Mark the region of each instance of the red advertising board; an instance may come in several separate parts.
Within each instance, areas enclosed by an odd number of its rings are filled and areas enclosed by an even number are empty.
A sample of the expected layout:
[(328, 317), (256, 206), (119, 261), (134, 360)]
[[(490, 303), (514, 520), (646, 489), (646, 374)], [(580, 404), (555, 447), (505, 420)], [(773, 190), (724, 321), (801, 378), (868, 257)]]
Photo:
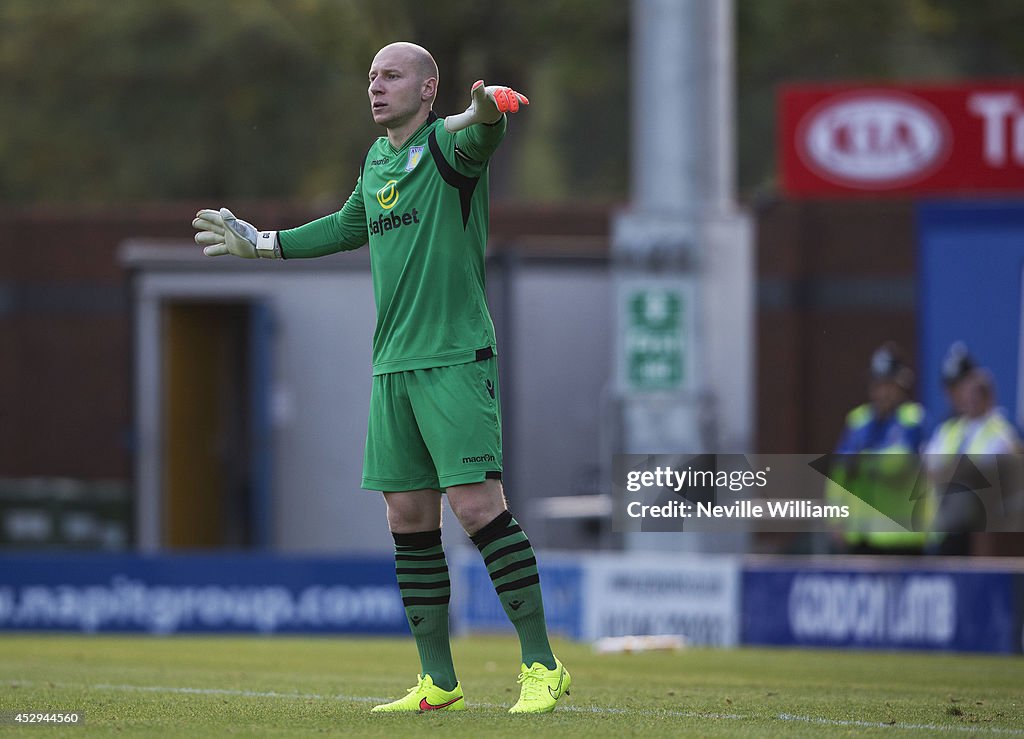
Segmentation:
[(832, 85), (788, 85), (781, 88), (778, 105), (778, 131), (784, 191), (799, 196), (883, 195), (887, 194), (1024, 192), (1024, 80), (1002, 83), (903, 86), (854, 84)]

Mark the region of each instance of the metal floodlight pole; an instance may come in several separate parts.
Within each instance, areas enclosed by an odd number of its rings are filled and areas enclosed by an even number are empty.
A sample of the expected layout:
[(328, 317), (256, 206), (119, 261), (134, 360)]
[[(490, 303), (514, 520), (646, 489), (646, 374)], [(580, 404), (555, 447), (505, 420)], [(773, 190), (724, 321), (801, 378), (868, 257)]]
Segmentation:
[(699, 88), (703, 85), (700, 66), (699, 27), (695, 21), (699, 13), (698, 0), (634, 0), (632, 8), (631, 81), (631, 196), (633, 209), (688, 220), (695, 214), (700, 197), (702, 157), (699, 148), (702, 141)]
[[(722, 425), (715, 396), (723, 390), (715, 375), (730, 363), (740, 361), (727, 383), (742, 385), (749, 357), (734, 357), (737, 342), (749, 342), (750, 266), (742, 264), (750, 230), (735, 212), (732, 80), (732, 0), (633, 0), (631, 58), (631, 203), (614, 219), (612, 232), (616, 338), (613, 374), (620, 435), (617, 452), (631, 454), (697, 454), (715, 451)], [(626, 534), (627, 548), (682, 549), (707, 548), (702, 536)], [(729, 400), (731, 414), (749, 414), (749, 392), (736, 387), (739, 400)], [(744, 419), (723, 424), (732, 447), (743, 437)], [(712, 335), (727, 325), (735, 333), (732, 347)], [(725, 303), (718, 290), (736, 291), (735, 305)], [(727, 247), (715, 255), (720, 242)]]

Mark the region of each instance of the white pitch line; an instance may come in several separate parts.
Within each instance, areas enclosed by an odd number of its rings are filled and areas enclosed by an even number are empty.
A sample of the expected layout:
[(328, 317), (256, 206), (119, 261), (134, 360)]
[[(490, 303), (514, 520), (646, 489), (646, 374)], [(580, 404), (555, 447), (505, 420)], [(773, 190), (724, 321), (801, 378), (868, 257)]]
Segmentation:
[(1018, 735), (1024, 735), (1024, 730), (996, 727), (966, 726), (956, 726), (929, 724), (917, 724), (873, 722), (858, 720), (846, 720), (799, 716), (784, 713), (777, 716), (780, 721), (792, 721), (833, 726), (842, 726), (864, 728), (874, 728), (929, 731), (984, 733)]
[[(96, 684), (87, 687), (103, 690), (135, 691), (144, 692), (183, 694), (212, 695), (225, 695), (241, 697), (306, 699), (321, 700), (336, 700), (350, 702), (379, 702), (388, 699), (378, 697), (311, 694), (303, 693), (285, 693), (273, 691), (259, 691), (224, 689), (157, 686), (142, 686), (107, 684)], [(83, 687), (67, 685), (66, 687)]]
[[(228, 689), (163, 686), (145, 686), (105, 683), (88, 685), (68, 683), (46, 683), (51, 686), (77, 689), (88, 688), (101, 690), (204, 695), (223, 695), (240, 697), (321, 700), (335, 700), (343, 702), (376, 703), (387, 701), (387, 697), (333, 695)], [(782, 713), (776, 717), (779, 721), (798, 722), (831, 726), (919, 731), (1010, 735), (1024, 736), (1024, 730), (998, 727), (874, 722), (855, 720), (828, 719), (820, 717), (804, 716)], [(632, 714), (713, 720), (749, 720), (758, 718), (752, 715), (645, 709), (628, 709), (593, 706), (566, 705), (558, 707), (560, 712), (570, 712), (615, 715)], [(500, 704), (473, 702), (469, 706), (496, 709), (507, 708)], [(32, 687), (34, 681), (4, 681), (9, 685)]]

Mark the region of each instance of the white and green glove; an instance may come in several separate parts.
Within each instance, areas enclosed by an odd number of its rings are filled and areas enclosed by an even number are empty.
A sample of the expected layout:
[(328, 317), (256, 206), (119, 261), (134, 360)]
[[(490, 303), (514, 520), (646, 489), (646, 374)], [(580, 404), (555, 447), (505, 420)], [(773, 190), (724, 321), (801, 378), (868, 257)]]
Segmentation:
[(280, 258), (277, 236), (277, 231), (259, 231), (250, 223), (237, 219), (228, 208), (222, 208), (218, 211), (206, 209), (199, 211), (192, 224), (198, 233), (194, 237), (197, 244), (204, 247), (204, 255), (211, 256), (232, 255), (243, 258)]
[(450, 134), (478, 123), (489, 124), (496, 123), (504, 113), (516, 113), (522, 105), (529, 105), (527, 97), (506, 86), (493, 85), (485, 86), (483, 80), (478, 80), (473, 86), (471, 92), (471, 102), (469, 108), (462, 113), (449, 116), (444, 119), (444, 127)]

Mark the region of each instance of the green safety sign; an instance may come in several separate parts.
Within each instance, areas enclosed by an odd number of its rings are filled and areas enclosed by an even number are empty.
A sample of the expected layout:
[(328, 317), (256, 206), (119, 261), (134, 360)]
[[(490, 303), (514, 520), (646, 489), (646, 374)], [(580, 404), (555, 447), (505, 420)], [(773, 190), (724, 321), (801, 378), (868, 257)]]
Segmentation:
[(670, 391), (680, 389), (686, 382), (686, 352), (685, 331), (689, 317), (687, 315), (688, 308), (683, 291), (667, 286), (643, 286), (629, 289), (625, 297), (624, 345), (625, 353), (625, 378), (628, 389), (638, 391)]

